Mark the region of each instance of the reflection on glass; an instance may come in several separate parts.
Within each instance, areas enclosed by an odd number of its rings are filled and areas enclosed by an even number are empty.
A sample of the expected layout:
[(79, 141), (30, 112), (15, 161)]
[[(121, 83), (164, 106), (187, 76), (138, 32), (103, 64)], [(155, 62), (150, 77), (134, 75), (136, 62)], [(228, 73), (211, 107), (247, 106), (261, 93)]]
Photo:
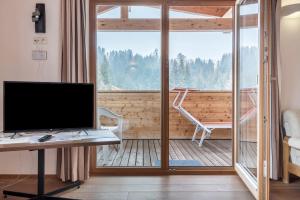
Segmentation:
[(252, 0), (247, 0), (240, 6), (239, 27), (240, 34), (239, 43), (239, 99), (240, 103), (239, 108), (239, 140), (240, 144), (239, 155), (239, 163), (243, 165), (254, 177), (257, 177), (257, 119), (258, 115), (257, 108), (257, 103), (259, 60), (259, 30), (257, 24), (253, 26), (248, 26), (249, 23), (254, 17), (257, 21), (258, 11), (258, 3)]

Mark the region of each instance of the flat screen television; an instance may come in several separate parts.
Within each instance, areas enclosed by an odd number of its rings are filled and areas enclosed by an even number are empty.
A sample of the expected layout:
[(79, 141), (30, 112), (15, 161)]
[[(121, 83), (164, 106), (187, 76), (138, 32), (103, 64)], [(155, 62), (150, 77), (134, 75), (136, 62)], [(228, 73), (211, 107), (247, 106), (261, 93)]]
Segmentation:
[(93, 128), (94, 104), (94, 84), (51, 83), (39, 82), (10, 82), (4, 81), (4, 102), (3, 106), (4, 114), (4, 132), (15, 132), (30, 131), (49, 130), (72, 129), (84, 129)]

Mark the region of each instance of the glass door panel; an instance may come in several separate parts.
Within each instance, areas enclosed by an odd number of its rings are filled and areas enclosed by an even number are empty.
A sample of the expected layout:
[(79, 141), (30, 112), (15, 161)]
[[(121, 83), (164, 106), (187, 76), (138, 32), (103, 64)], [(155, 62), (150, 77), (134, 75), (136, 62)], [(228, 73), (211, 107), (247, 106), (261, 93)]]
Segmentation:
[(161, 6), (155, 6), (151, 7), (145, 6), (125, 5), (97, 5), (97, 67), (96, 71), (97, 83), (97, 128), (104, 129), (110, 129), (122, 139), (122, 144), (119, 146), (102, 146), (97, 148), (97, 167), (120, 167), (124, 168), (141, 167), (160, 167), (161, 153), (161, 132), (160, 121), (161, 99), (161, 24)]
[(257, 178), (257, 136), (258, 128), (257, 124), (258, 116), (257, 107), (258, 97), (259, 59), (259, 30), (258, 26), (250, 27), (246, 26), (251, 16), (258, 16), (258, 1), (251, 1), (251, 4), (247, 4), (246, 1), (240, 5), (239, 12), (240, 13), (239, 20), (239, 60), (239, 134), (238, 132), (240, 141), (238, 159), (239, 163), (255, 178)]
[(236, 128), (236, 162), (235, 166), (237, 171), (255, 197), (259, 199), (259, 193), (261, 189), (259, 187), (260, 178), (262, 169), (259, 163), (260, 158), (259, 151), (260, 138), (258, 134), (264, 134), (260, 132), (261, 121), (259, 96), (260, 95), (260, 87), (262, 83), (261, 78), (262, 74), (260, 73), (261, 65), (261, 54), (260, 56), (261, 42), (262, 38), (260, 38), (261, 33), (260, 20), (260, 2), (257, 0), (243, 0), (238, 3), (237, 10), (237, 59), (237, 90), (236, 95), (237, 99), (236, 116), (237, 114)]
[(232, 7), (228, 6), (169, 6), (169, 13), (169, 112), (169, 166), (174, 167), (227, 167), (232, 166), (232, 72), (233, 67), (232, 62), (232, 33), (233, 29), (232, 16)]
[(246, 27), (250, 20), (255, 16), (257, 21), (259, 10), (258, 1), (251, 1), (250, 5), (246, 1), (240, 5), (239, 9), (239, 27), (240, 25), (239, 34), (239, 103), (240, 101), (239, 109), (239, 136), (240, 140), (239, 157), (239, 162), (256, 180), (257, 176), (257, 139), (258, 128), (257, 124), (258, 116), (258, 87), (260, 55), (259, 54), (259, 26)]

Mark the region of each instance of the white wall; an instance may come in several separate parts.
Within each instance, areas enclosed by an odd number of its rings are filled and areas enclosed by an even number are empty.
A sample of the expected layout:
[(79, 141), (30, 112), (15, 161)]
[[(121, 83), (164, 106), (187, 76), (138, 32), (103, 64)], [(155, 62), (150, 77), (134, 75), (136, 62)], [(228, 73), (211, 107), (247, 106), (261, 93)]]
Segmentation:
[[(3, 81), (6, 80), (55, 81), (60, 81), (60, 72), (59, 68), (60, 64), (60, 39), (59, 35), (60, 25), (60, 0), (1, 0), (0, 3), (0, 130), (3, 130), (3, 110), (2, 105), (3, 97)], [(37, 166), (36, 152), (18, 152), (0, 153), (0, 174), (35, 174)], [(34, 34), (34, 24), (31, 20), (31, 13), (34, 11), (35, 3), (46, 3), (46, 34)], [(48, 44), (37, 47), (48, 51), (48, 60), (41, 62), (33, 61), (31, 58), (32, 50), (36, 48), (33, 44), (33, 38), (37, 36), (46, 36), (48, 40)], [(51, 174), (55, 174), (56, 160), (56, 154), (55, 150), (48, 150), (46, 156), (46, 173)]]
[(281, 81), (281, 104), (283, 110), (290, 109), (300, 109), (300, 17), (292, 18), (286, 16), (281, 18), (280, 31), (281, 61), (281, 74), (282, 72)]

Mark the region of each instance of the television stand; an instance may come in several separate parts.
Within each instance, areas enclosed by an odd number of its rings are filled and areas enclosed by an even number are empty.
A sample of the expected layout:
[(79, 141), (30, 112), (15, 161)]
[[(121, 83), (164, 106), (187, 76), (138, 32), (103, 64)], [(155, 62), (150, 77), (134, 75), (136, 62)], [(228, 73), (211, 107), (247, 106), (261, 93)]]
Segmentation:
[(74, 200), (74, 199), (59, 197), (55, 197), (52, 195), (56, 195), (65, 191), (75, 188), (80, 188), (80, 186), (81, 182), (79, 181), (72, 182), (67, 185), (63, 187), (50, 192), (45, 192), (45, 149), (39, 149), (38, 152), (38, 179), (37, 190), (37, 194), (35, 194), (19, 192), (5, 190), (3, 191), (4, 197), (5, 198), (7, 198), (7, 196), (13, 196), (20, 197), (29, 198), (29, 200), (41, 200), (39, 199), (46, 200)]

